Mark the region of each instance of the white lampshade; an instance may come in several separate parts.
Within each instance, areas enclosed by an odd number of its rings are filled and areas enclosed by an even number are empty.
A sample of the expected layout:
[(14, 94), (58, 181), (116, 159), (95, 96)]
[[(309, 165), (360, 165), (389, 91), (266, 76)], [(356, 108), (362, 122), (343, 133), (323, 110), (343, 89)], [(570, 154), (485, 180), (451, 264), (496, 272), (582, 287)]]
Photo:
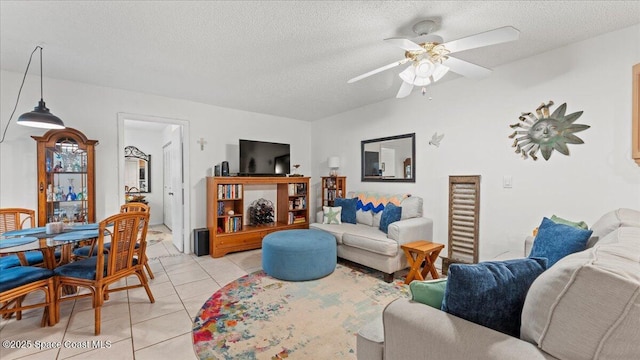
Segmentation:
[(434, 82), (438, 81), (440, 79), (449, 71), (449, 67), (446, 66), (439, 63), (435, 63), (435, 69), (432, 76)]
[(331, 168), (339, 168), (340, 166), (340, 158), (337, 156), (330, 156), (328, 160), (328, 167)]

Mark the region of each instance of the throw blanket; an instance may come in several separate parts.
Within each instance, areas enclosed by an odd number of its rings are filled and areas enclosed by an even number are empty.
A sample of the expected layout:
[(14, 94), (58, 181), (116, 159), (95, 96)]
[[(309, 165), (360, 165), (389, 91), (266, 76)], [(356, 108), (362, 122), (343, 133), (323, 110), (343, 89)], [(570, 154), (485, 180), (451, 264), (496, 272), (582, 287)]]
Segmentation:
[(386, 204), (390, 202), (399, 207), (403, 199), (410, 196), (410, 194), (387, 194), (372, 192), (355, 192), (353, 197), (358, 199), (356, 208), (360, 210), (367, 211), (371, 210), (374, 214), (383, 211)]

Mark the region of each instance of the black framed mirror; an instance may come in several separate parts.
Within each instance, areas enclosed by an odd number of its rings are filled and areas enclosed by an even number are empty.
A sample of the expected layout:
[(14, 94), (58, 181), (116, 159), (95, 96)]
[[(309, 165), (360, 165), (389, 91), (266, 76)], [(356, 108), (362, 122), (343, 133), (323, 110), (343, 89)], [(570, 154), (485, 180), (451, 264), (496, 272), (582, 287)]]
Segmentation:
[(394, 136), (361, 141), (361, 181), (378, 182), (415, 182), (415, 133)]
[(127, 146), (125, 149), (125, 191), (128, 193), (147, 193), (151, 192), (150, 165), (151, 155), (146, 154), (134, 146)]

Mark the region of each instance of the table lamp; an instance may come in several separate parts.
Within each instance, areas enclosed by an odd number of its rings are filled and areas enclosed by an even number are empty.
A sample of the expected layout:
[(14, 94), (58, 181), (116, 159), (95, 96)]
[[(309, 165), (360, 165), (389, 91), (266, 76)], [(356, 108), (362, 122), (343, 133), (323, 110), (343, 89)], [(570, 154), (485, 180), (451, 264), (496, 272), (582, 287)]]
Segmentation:
[(338, 174), (337, 170), (340, 166), (340, 158), (337, 156), (330, 156), (328, 160), (328, 166), (330, 169), (330, 176), (336, 177)]

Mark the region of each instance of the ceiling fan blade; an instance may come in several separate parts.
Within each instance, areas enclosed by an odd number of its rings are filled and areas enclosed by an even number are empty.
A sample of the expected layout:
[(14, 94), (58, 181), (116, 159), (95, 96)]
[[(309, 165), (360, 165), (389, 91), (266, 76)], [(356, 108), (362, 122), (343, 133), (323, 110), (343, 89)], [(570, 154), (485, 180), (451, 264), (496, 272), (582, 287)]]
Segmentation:
[(452, 57), (448, 57), (448, 59), (443, 62), (443, 65), (449, 67), (450, 71), (457, 73), (466, 77), (478, 79), (489, 75), (492, 70), (483, 67), (469, 62)]
[(396, 96), (396, 98), (403, 98), (407, 96), (411, 93), (413, 89), (413, 85), (404, 81), (402, 81), (402, 84)]
[(388, 38), (383, 40), (402, 49), (408, 51), (424, 51), (424, 48), (412, 41), (404, 38)]
[(444, 43), (444, 47), (452, 53), (454, 53), (471, 49), (481, 47), (503, 43), (516, 40), (519, 38), (520, 31), (513, 27), (509, 26), (503, 27), (470, 36)]
[(360, 80), (370, 76), (381, 72), (392, 68), (403, 64), (409, 61), (409, 60), (410, 59), (407, 58), (403, 59), (376, 69), (348, 80), (348, 83), (352, 83)]

